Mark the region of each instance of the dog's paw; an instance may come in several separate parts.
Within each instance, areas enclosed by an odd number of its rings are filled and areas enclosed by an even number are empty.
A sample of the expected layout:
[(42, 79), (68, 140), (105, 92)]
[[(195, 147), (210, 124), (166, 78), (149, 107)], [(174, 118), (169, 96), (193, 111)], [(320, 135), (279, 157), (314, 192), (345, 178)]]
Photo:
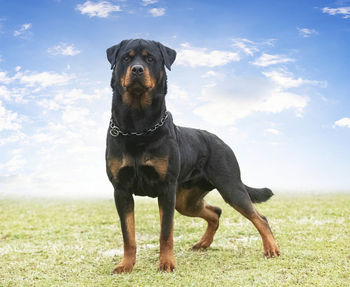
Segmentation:
[(166, 260), (160, 260), (158, 268), (158, 271), (172, 272), (176, 270), (176, 266), (174, 258)]
[(125, 260), (123, 259), (115, 268), (112, 272), (112, 274), (130, 273), (133, 269), (133, 267), (135, 263), (131, 260)]
[(264, 256), (267, 258), (272, 258), (280, 256), (280, 250), (277, 244), (275, 243), (273, 244), (272, 244), (268, 246), (264, 247)]
[(190, 250), (195, 251), (206, 250), (209, 246), (211, 244), (207, 244), (202, 242), (198, 242), (198, 243), (191, 247)]

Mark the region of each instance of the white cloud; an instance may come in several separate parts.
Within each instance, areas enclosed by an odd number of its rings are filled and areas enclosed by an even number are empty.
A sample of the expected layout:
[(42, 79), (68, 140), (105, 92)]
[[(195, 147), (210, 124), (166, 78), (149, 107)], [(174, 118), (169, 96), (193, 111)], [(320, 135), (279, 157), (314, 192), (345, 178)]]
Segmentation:
[(50, 121), (47, 125), (38, 129), (36, 133), (32, 135), (32, 139), (37, 143), (48, 143), (52, 149), (54, 149), (66, 144), (73, 143), (76, 139), (80, 137), (79, 131), (76, 133), (72, 132), (68, 125), (60, 122), (56, 122), (54, 123)]
[(142, 5), (145, 6), (146, 6), (157, 3), (159, 1), (157, 0), (142, 0)]
[(94, 17), (107, 18), (113, 12), (120, 12), (121, 10), (120, 6), (111, 4), (110, 2), (106, 1), (92, 2), (94, 1), (86, 1), (85, 3), (77, 5), (76, 10), (80, 10), (81, 14), (86, 14), (90, 17)]
[(42, 107), (44, 108), (45, 112), (52, 110), (58, 110), (60, 109), (60, 105), (54, 100), (47, 99), (43, 99), (39, 101), (38, 100), (37, 104)]
[[(104, 160), (105, 140), (110, 112), (102, 111), (95, 104), (93, 108), (89, 108), (81, 102), (74, 105), (68, 105), (61, 108), (58, 113), (48, 113), (45, 117), (46, 124), (40, 127), (31, 135), (32, 143), (35, 148), (35, 163), (31, 165), (30, 171), (25, 173), (29, 177), (30, 181), (27, 185), (30, 189), (31, 194), (36, 191), (43, 195), (49, 186), (50, 190), (49, 196), (71, 196), (69, 195), (78, 196), (84, 193), (96, 196), (111, 196), (112, 187), (105, 175), (105, 164)], [(9, 184), (6, 185), (7, 189), (9, 189)], [(105, 113), (107, 117), (102, 117)], [(52, 118), (53, 114), (57, 115)]]
[(27, 101), (23, 99), (26, 93), (27, 93), (26, 89), (20, 88), (15, 88), (9, 89), (8, 87), (4, 86), (0, 86), (0, 98), (1, 98), (7, 101), (15, 100), (15, 102), (20, 103), (24, 103)]
[[(6, 154), (8, 148), (14, 147), (23, 149), (23, 154), (0, 158), (0, 189), (7, 194), (12, 192), (21, 193), (27, 192), (32, 195), (35, 191), (39, 195), (48, 194), (63, 195), (76, 194), (84, 190), (91, 195), (98, 194), (110, 195), (112, 188), (105, 175), (104, 160), (105, 140), (110, 112), (111, 91), (109, 87), (98, 89), (102, 84), (95, 82), (79, 81), (77, 88), (71, 89), (70, 83), (75, 75), (51, 71), (28, 71), (18, 68), (11, 72), (1, 72), (0, 95), (0, 153)], [(30, 103), (27, 107), (13, 102), (22, 94)], [(90, 179), (88, 184), (83, 180), (86, 176)], [(42, 93), (36, 92), (39, 88), (45, 88)], [(22, 188), (18, 190), (18, 186), (23, 184)], [(67, 164), (71, 167), (67, 170)], [(28, 117), (24, 116), (28, 112)]]
[(12, 154), (12, 155), (11, 159), (4, 163), (0, 163), (0, 169), (4, 169), (8, 171), (9, 172), (14, 172), (19, 170), (23, 168), (23, 166), (28, 162), (23, 158), (22, 153), (23, 152), (19, 149), (16, 149), (11, 152)]
[(85, 93), (82, 89), (74, 89), (67, 91), (60, 91), (51, 99), (43, 99), (38, 102), (37, 102), (39, 106), (41, 106), (46, 110), (44, 111), (51, 110), (58, 110), (64, 108), (64, 106), (71, 105), (75, 104), (78, 100), (84, 100), (91, 101), (99, 98), (103, 95), (109, 94), (110, 93), (108, 88), (104, 88), (106, 89), (95, 89), (93, 94), (89, 94)]
[(348, 6), (349, 7), (344, 7), (332, 8), (326, 7), (322, 8), (322, 12), (331, 15), (336, 15), (338, 14), (343, 16), (343, 18), (350, 18), (350, 7)]
[(166, 96), (170, 99), (179, 100), (188, 100), (189, 98), (188, 92), (184, 89), (182, 88), (178, 85), (174, 84), (170, 84), (169, 87), (168, 95)]
[(151, 8), (153, 9), (149, 9), (148, 12), (154, 17), (159, 17), (164, 15), (166, 10), (164, 9), (166, 8)]
[[(14, 100), (19, 103), (19, 102), (24, 103), (28, 101), (24, 99), (24, 96), (33, 92), (37, 92), (41, 90), (41, 88), (45, 88), (53, 86), (59, 86), (68, 84), (75, 76), (74, 74), (60, 73), (49, 71), (40, 72), (26, 71), (22, 72), (20, 66), (16, 66), (15, 69), (16, 73), (12, 76), (10, 76), (5, 72), (0, 72), (0, 98), (7, 100)], [(10, 85), (17, 85), (9, 89)], [(25, 87), (20, 87), (21, 84)]]
[(7, 76), (7, 72), (0, 72), (0, 83), (4, 84), (8, 84), (9, 83), (13, 80), (12, 78)]
[(4, 137), (0, 137), (0, 146), (11, 143), (16, 143), (14, 142), (22, 141), (26, 138), (25, 134), (17, 130), (14, 134), (7, 135)]
[(307, 38), (311, 37), (311, 35), (319, 34), (318, 33), (315, 29), (301, 28), (297, 28), (299, 32), (299, 33), (302, 37)]
[(229, 125), (233, 124), (238, 120), (249, 116), (256, 112), (275, 113), (279, 113), (285, 110), (292, 109), (296, 110), (296, 115), (300, 117), (304, 108), (307, 106), (308, 98), (292, 93), (275, 90), (271, 95), (260, 95), (253, 99), (235, 99), (228, 95), (218, 98), (215, 92), (212, 93), (213, 100), (201, 105), (194, 110), (194, 113), (210, 123), (215, 123), (218, 125)]
[(30, 23), (25, 23), (27, 24), (23, 24), (19, 30), (15, 30), (13, 35), (16, 37), (20, 36), (22, 35), (32, 27), (32, 24)]
[(0, 131), (5, 130), (19, 130), (21, 127), (21, 121), (19, 118), (17, 113), (6, 109), (3, 105), (1, 101), (0, 102)]
[(294, 93), (288, 92), (281, 92), (275, 91), (275, 93), (268, 97), (256, 103), (254, 110), (259, 111), (273, 113), (279, 113), (283, 111), (288, 109), (292, 109), (292, 108), (296, 110), (296, 114), (299, 118), (302, 114), (302, 111), (306, 106), (309, 101), (307, 97), (301, 96)]
[(344, 127), (346, 127), (350, 128), (350, 118), (345, 117), (339, 120), (334, 123), (335, 126)]
[(292, 88), (301, 88), (302, 85), (318, 84), (321, 82), (315, 81), (305, 80), (301, 78), (295, 78), (294, 75), (285, 71), (264, 72), (266, 78), (230, 77), (230, 80), (227, 79), (217, 78), (217, 82), (209, 84), (202, 89), (201, 97), (199, 98), (200, 102), (194, 110), (194, 114), (211, 123), (215, 123), (219, 125), (229, 125), (233, 124), (239, 119), (245, 118), (259, 112), (276, 114), (288, 110), (294, 110), (297, 117), (301, 117), (303, 112), (309, 101), (308, 97), (288, 90)]
[(210, 51), (206, 48), (200, 48), (192, 47), (187, 43), (183, 43), (185, 44), (181, 44), (181, 49), (178, 51), (176, 64), (194, 67), (204, 66), (209, 67), (213, 67), (225, 65), (233, 61), (239, 61), (240, 59), (239, 54), (227, 51), (215, 50)]
[(258, 52), (259, 50), (256, 43), (254, 43), (254, 42), (244, 38), (237, 38), (232, 40), (233, 42), (233, 47), (235, 47), (242, 51), (246, 54), (251, 56), (255, 54), (254, 53)]
[(74, 56), (80, 53), (80, 49), (79, 51), (73, 44), (70, 45), (66, 43), (61, 43), (57, 45), (48, 49), (48, 53), (52, 54), (53, 55), (59, 55), (70, 56)]
[(274, 135), (278, 135), (282, 133), (278, 130), (274, 128), (269, 128), (264, 130), (266, 131), (264, 132), (269, 133)]
[(54, 72), (43, 72), (39, 73), (35, 72), (30, 72), (26, 71), (28, 72), (22, 73), (20, 72), (16, 74), (14, 78), (18, 79), (21, 83), (29, 87), (33, 87), (37, 86), (46, 87), (57, 85), (63, 85), (68, 83), (73, 77), (74, 76), (63, 73), (61, 74)]
[(300, 85), (310, 84), (315, 85), (326, 86), (326, 83), (318, 81), (308, 80), (302, 79), (301, 77), (295, 78), (294, 78), (292, 73), (290, 73), (282, 69), (278, 69), (280, 70), (274, 70), (267, 72), (262, 72), (262, 74), (278, 85), (280, 87), (283, 89), (296, 88), (302, 86)]
[(89, 111), (87, 108), (83, 108), (74, 106), (68, 106), (63, 110), (62, 115), (62, 119), (64, 123), (75, 123), (79, 125), (83, 122), (85, 126), (88, 125), (93, 125), (93, 121), (88, 119)]
[(219, 75), (219, 73), (212, 70), (210, 70), (208, 71), (201, 76), (202, 78), (206, 78), (215, 77)]
[(55, 97), (55, 101), (58, 103), (65, 104), (72, 104), (76, 102), (78, 100), (87, 100), (89, 101), (100, 98), (102, 94), (103, 95), (110, 94), (110, 90), (107, 88), (103, 88), (105, 89), (94, 89), (93, 93), (89, 94), (85, 93), (82, 89), (73, 89), (67, 92), (67, 91), (62, 92), (58, 93)]
[(295, 60), (290, 58), (289, 58), (284, 55), (274, 55), (263, 53), (256, 61), (251, 64), (262, 67), (264, 67), (272, 65), (290, 62), (292, 62)]

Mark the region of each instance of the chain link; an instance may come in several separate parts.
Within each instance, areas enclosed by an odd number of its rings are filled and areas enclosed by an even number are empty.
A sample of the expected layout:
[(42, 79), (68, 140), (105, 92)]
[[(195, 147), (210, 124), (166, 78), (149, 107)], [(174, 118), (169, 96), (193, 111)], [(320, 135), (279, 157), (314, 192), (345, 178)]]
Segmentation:
[(129, 135), (136, 136), (141, 136), (155, 131), (162, 126), (163, 126), (166, 121), (168, 117), (168, 113), (166, 110), (165, 113), (158, 123), (156, 123), (154, 127), (150, 128), (147, 130), (143, 132), (123, 132), (115, 123), (112, 117), (110, 120), (110, 130), (109, 132), (111, 136), (116, 137), (120, 135), (125, 136), (131, 136)]

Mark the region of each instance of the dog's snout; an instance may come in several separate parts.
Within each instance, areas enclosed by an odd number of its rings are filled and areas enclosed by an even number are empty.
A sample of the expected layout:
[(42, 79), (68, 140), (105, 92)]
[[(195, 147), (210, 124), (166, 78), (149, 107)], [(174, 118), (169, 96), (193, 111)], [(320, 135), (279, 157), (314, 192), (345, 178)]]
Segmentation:
[(144, 71), (144, 67), (141, 65), (133, 65), (131, 69), (133, 75), (138, 76), (139, 76), (143, 75)]

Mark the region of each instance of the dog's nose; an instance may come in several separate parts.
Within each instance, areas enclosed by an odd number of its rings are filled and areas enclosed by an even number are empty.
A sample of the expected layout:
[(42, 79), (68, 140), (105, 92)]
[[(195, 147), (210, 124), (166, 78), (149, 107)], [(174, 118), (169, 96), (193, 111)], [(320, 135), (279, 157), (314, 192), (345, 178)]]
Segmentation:
[(141, 65), (133, 65), (131, 69), (133, 75), (138, 76), (139, 76), (143, 75), (144, 71), (144, 67)]

